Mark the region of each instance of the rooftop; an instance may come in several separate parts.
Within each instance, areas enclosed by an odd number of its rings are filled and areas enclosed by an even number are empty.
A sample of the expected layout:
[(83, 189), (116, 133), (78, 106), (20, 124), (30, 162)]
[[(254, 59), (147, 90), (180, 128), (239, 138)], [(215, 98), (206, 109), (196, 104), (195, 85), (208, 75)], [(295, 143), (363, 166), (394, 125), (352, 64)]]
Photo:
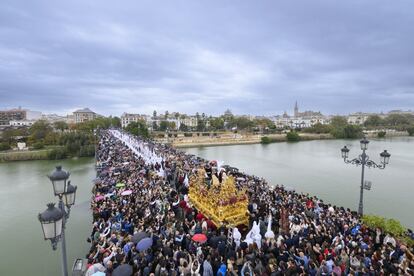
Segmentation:
[(84, 109), (79, 109), (73, 112), (74, 113), (96, 113), (94, 112), (88, 108), (82, 108)]

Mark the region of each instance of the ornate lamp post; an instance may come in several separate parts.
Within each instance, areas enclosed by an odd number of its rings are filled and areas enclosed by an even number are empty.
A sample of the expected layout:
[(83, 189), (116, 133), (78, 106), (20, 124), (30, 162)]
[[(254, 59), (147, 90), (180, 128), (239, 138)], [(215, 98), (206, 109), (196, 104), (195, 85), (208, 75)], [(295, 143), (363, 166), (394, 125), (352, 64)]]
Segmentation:
[(348, 159), (348, 155), (350, 150), (345, 146), (341, 149), (342, 157), (345, 163), (350, 164), (354, 164), (358, 166), (361, 165), (362, 170), (361, 175), (360, 197), (359, 201), (358, 214), (362, 216), (363, 214), (363, 192), (365, 188), (364, 185), (364, 176), (365, 166), (375, 168), (384, 169), (388, 163), (391, 155), (385, 150), (380, 154), (381, 160), (381, 164), (377, 164), (373, 161), (369, 159), (369, 156), (365, 153), (368, 148), (369, 141), (365, 137), (360, 141), (360, 145), (362, 152), (358, 157), (351, 160)]
[(66, 181), (69, 179), (70, 173), (63, 170), (61, 166), (57, 166), (55, 171), (50, 175), (48, 176), (53, 186), (54, 195), (59, 197), (58, 209), (56, 208), (54, 203), (47, 204), (48, 208), (44, 212), (39, 214), (38, 218), (41, 224), (45, 240), (50, 240), (52, 245), (52, 249), (55, 250), (60, 239), (62, 242), (62, 276), (68, 276), (66, 250), (66, 245), (64, 232), (66, 224), (70, 214), (70, 208), (75, 204), (76, 193), (77, 187), (71, 185), (70, 181)]

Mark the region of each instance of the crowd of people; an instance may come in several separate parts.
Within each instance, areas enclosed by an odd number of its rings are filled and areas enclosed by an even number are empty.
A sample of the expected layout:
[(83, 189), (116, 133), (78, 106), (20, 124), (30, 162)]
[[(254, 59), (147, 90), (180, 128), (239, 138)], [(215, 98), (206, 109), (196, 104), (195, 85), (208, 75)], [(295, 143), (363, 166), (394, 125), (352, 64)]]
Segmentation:
[[(264, 179), (239, 172), (236, 168), (218, 165), (168, 146), (139, 138), (117, 130), (101, 130), (97, 152), (98, 177), (94, 181), (93, 196), (91, 206), (93, 213), (93, 228), (90, 238), (91, 247), (87, 256), (89, 268), (87, 276), (99, 271), (108, 275), (166, 275), (198, 275), (209, 276), (222, 275), (414, 275), (414, 261), (413, 248), (408, 248), (395, 238), (379, 229), (370, 229), (362, 224), (357, 214), (351, 210), (325, 203), (318, 198), (288, 190), (281, 186), (270, 186)], [(237, 180), (237, 188), (247, 188), (249, 203), (247, 212), (250, 219), (249, 225), (232, 228), (227, 225), (216, 226), (206, 217), (192, 206), (187, 196), (191, 175), (201, 168), (205, 169), (207, 179), (215, 175), (221, 180), (229, 175), (234, 175)]]

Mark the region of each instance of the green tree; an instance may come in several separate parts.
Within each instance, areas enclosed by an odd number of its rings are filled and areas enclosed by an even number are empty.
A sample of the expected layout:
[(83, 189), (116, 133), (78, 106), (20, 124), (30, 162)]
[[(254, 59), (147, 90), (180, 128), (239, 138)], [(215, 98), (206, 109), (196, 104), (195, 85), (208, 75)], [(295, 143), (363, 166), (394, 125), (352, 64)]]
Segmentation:
[(273, 121), (267, 118), (259, 118), (261, 119), (257, 119), (253, 120), (253, 125), (262, 129), (268, 128), (270, 129), (274, 129), (275, 127), (275, 125)]
[(384, 125), (384, 121), (380, 116), (376, 115), (370, 115), (364, 123), (365, 126), (368, 127), (376, 127)]
[(214, 130), (223, 130), (224, 128), (224, 122), (223, 118), (221, 118), (217, 117), (219, 118), (214, 118), (210, 119), (210, 128)]
[(183, 132), (188, 131), (188, 129), (187, 125), (186, 125), (183, 123), (181, 123), (179, 129), (179, 130)]
[(121, 119), (119, 117), (115, 116), (116, 117), (110, 117), (111, 121), (111, 126), (114, 127), (121, 127)]
[(94, 130), (98, 128), (103, 129), (107, 129), (111, 127), (119, 127), (121, 126), (121, 122), (119, 117), (99, 117), (93, 120), (80, 123), (76, 124), (74, 127), (75, 130), (80, 131), (88, 132), (92, 133)]
[(334, 116), (331, 120), (330, 126), (331, 130), (330, 133), (336, 138), (357, 138), (362, 136), (362, 129), (360, 126), (352, 125), (348, 124), (348, 123), (345, 117), (339, 116)]
[(149, 134), (147, 126), (145, 122), (143, 121), (138, 121), (136, 122), (132, 122), (127, 125), (125, 129), (128, 132), (134, 135), (144, 137), (146, 138), (149, 137)]
[(44, 139), (48, 133), (52, 132), (52, 128), (49, 123), (45, 120), (38, 120), (30, 127), (29, 132), (30, 134), (29, 139), (34, 143)]
[(174, 122), (169, 122), (169, 124), (168, 128), (172, 130), (175, 130), (176, 128), (176, 123)]
[(392, 115), (388, 115), (385, 119), (385, 122), (388, 126), (395, 127), (399, 126), (408, 125), (410, 124), (410, 116), (408, 116), (401, 114), (390, 114)]
[(3, 131), (2, 135), (1, 136), (1, 141), (10, 145), (10, 144), (14, 143), (17, 138), (23, 137), (23, 141), (28, 135), (29, 137), (29, 132), (28, 128), (24, 127), (24, 128), (15, 129), (11, 128)]
[(10, 150), (11, 148), (9, 144), (4, 142), (2, 143), (0, 143), (0, 151)]
[(44, 148), (44, 144), (41, 142), (37, 142), (33, 144), (33, 149), (37, 150), (42, 149)]
[(232, 117), (234, 118), (230, 118), (228, 122), (228, 127), (233, 128), (233, 127), (237, 127), (237, 129), (242, 130), (253, 128), (255, 126), (253, 121), (246, 117)]
[(377, 133), (377, 137), (380, 138), (384, 138), (386, 134), (386, 131), (380, 131)]
[(414, 126), (407, 128), (407, 133), (408, 131), (409, 136), (414, 136)]
[(346, 125), (344, 128), (344, 137), (342, 138), (348, 138), (353, 139), (358, 138), (362, 136), (362, 129), (360, 126), (354, 125)]
[(287, 141), (292, 142), (296, 142), (300, 140), (300, 138), (299, 134), (295, 131), (291, 131), (286, 134)]
[(58, 122), (54, 122), (53, 127), (54, 125), (54, 128), (61, 131), (62, 132), (68, 129), (69, 128), (68, 124), (64, 121), (56, 121)]
[(45, 145), (55, 145), (59, 143), (60, 133), (54, 132), (49, 132), (43, 140)]
[(163, 120), (163, 121), (160, 122), (159, 130), (162, 131), (166, 131), (169, 125), (168, 121)]
[(198, 119), (197, 122), (197, 128), (196, 126), (197, 131), (204, 131), (205, 129), (205, 124), (204, 120)]
[(265, 136), (261, 138), (261, 143), (264, 144), (268, 144), (274, 142), (274, 139), (271, 138), (267, 136)]
[(318, 134), (325, 133), (329, 133), (331, 131), (331, 127), (329, 125), (325, 125), (320, 123), (317, 123), (311, 127), (303, 129), (303, 132), (310, 133), (314, 133)]

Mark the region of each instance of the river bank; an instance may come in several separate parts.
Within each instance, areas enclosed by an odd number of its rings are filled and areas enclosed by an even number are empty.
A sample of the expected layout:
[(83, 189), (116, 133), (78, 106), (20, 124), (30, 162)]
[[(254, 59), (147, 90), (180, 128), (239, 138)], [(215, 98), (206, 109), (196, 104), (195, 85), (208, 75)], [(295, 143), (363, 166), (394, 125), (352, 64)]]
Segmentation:
[(10, 151), (0, 152), (0, 163), (5, 162), (23, 161), (44, 160), (48, 160), (50, 152), (51, 152), (56, 148), (49, 148), (47, 149), (36, 150), (14, 151)]
[[(157, 142), (164, 143), (170, 143), (173, 147), (180, 148), (187, 148), (205, 146), (223, 146), (236, 145), (259, 144), (262, 142), (262, 137), (269, 137), (272, 142), (287, 142), (286, 134), (274, 134), (262, 135), (240, 134), (229, 134), (225, 136), (211, 137), (191, 137), (168, 139), (156, 139)], [(301, 133), (299, 138), (303, 141), (316, 140), (335, 139), (329, 134), (305, 134)]]
[[(287, 138), (285, 133), (281, 134), (259, 134), (237, 133), (220, 133), (220, 135), (201, 136), (183, 137), (154, 138), (155, 141), (159, 143), (166, 143), (170, 144), (174, 147), (179, 148), (205, 147), (220, 146), (242, 145), (255, 144), (262, 144), (262, 137), (268, 137), (271, 143), (287, 142)], [(323, 140), (339, 140), (330, 134), (299, 133), (300, 141)], [(387, 131), (385, 138), (409, 136), (407, 132), (391, 131)], [(377, 138), (378, 131), (366, 131), (365, 134), (368, 138)]]
[[(264, 135), (260, 134), (236, 133), (220, 133), (219, 135), (209, 136), (176, 137), (162, 138), (154, 138), (154, 141), (161, 143), (167, 143), (174, 147), (179, 148), (207, 147), (240, 145), (261, 144), (263, 137), (268, 137), (272, 143), (287, 142), (286, 134), (268, 134)], [(63, 148), (61, 147), (56, 146), (38, 150), (17, 151), (15, 150), (0, 152), (0, 163), (19, 161), (44, 160), (69, 159), (71, 158), (50, 158), (50, 153), (54, 150)], [(300, 141), (325, 140), (332, 140), (336, 139), (330, 134), (299, 133)], [(407, 132), (388, 132), (384, 138), (397, 137), (409, 136)], [(368, 132), (365, 134), (370, 138), (377, 138), (377, 132)]]

